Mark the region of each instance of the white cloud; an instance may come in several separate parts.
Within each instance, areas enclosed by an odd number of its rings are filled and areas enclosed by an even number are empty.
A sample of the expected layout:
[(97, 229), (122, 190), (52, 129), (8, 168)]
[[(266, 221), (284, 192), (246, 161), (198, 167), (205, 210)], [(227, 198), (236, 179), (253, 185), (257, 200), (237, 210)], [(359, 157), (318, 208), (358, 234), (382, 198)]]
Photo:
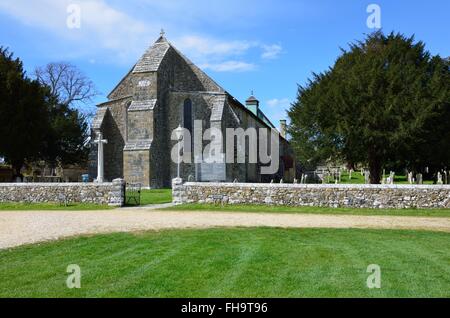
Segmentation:
[(262, 45), (263, 52), (261, 56), (264, 59), (276, 59), (282, 52), (282, 46), (277, 44), (272, 44), (274, 45)]
[[(125, 11), (121, 1), (91, 0), (13, 0), (0, 0), (0, 10), (18, 20), (25, 25), (29, 25), (36, 33), (40, 29), (45, 31), (62, 39), (60, 48), (64, 47), (65, 52), (54, 52), (54, 47), (49, 48), (48, 55), (54, 55), (64, 59), (82, 57), (90, 61), (99, 61), (111, 63), (129, 64), (134, 62), (157, 37), (162, 25), (170, 31), (168, 38), (184, 53), (196, 63), (208, 69), (219, 72), (241, 72), (254, 70), (256, 66), (256, 61), (245, 61), (252, 50), (262, 50), (261, 59), (274, 59), (282, 50), (281, 45), (266, 45), (257, 41), (235, 40), (223, 40), (209, 36), (193, 35), (185, 36), (190, 33), (189, 29), (181, 29), (174, 22), (178, 19), (187, 24), (185, 14), (187, 8), (192, 6), (191, 1), (181, 0), (175, 4), (170, 1), (154, 0), (150, 1), (142, 0), (141, 5), (145, 5), (145, 10), (155, 9), (151, 19), (139, 18), (140, 14), (136, 7), (126, 7), (136, 12)], [(67, 25), (69, 14), (66, 9), (72, 4), (79, 4), (81, 11), (81, 28), (70, 29)]]
[[(42, 0), (36, 1), (16, 0), (14, 1), (0, 1), (0, 10), (12, 16), (24, 24), (31, 26), (35, 29), (43, 29), (68, 41), (72, 56), (81, 55), (91, 55), (103, 50), (113, 51), (114, 55), (113, 59), (126, 59), (137, 54), (143, 49), (142, 44), (148, 41), (151, 34), (157, 34), (157, 27), (136, 20), (125, 13), (108, 5), (104, 0), (84, 0), (80, 1), (60, 0)], [(72, 4), (78, 4), (80, 9), (81, 28), (68, 28), (67, 21), (70, 15), (67, 9)]]
[(182, 50), (187, 50), (191, 51), (195, 54), (203, 56), (222, 56), (241, 55), (247, 52), (251, 48), (256, 46), (257, 44), (253, 42), (245, 41), (222, 41), (205, 37), (195, 36), (185, 36), (176, 41), (176, 45)]
[(275, 98), (267, 101), (267, 105), (272, 108), (281, 108), (286, 109), (290, 107), (290, 101), (288, 98), (284, 98), (280, 99)]
[(287, 98), (273, 98), (275, 99), (271, 99), (266, 102), (267, 107), (265, 108), (266, 112), (266, 116), (267, 114), (273, 121), (275, 125), (279, 124), (280, 120), (288, 120), (289, 123), (289, 119), (286, 112), (290, 107), (290, 100)]
[(213, 71), (220, 72), (240, 72), (251, 71), (256, 69), (256, 65), (251, 63), (248, 63), (240, 61), (227, 61), (223, 62), (214, 64), (203, 64), (199, 66), (204, 69), (209, 69)]

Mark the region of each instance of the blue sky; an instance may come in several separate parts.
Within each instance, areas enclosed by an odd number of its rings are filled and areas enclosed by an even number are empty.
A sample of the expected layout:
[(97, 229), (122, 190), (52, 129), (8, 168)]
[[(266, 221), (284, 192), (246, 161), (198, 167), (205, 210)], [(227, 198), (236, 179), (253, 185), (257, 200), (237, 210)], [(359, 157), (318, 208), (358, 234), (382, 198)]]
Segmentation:
[[(243, 102), (253, 90), (261, 102), (262, 108), (275, 124), (286, 115), (285, 111), (296, 96), (297, 84), (304, 84), (313, 72), (320, 72), (332, 65), (340, 52), (340, 48), (374, 30), (367, 27), (367, 7), (371, 4), (377, 4), (381, 10), (381, 25), (384, 32), (396, 31), (409, 35), (415, 34), (417, 39), (424, 41), (431, 53), (450, 57), (450, 0), (425, 1), (399, 0), (394, 1), (332, 0), (228, 0), (224, 1), (208, 0), (39, 0), (0, 0), (0, 45), (6, 46), (23, 60), (27, 71), (31, 74), (34, 68), (50, 62), (68, 61), (76, 65), (94, 81), (102, 95), (97, 98), (96, 102), (106, 101), (106, 95), (127, 72), (149, 46), (158, 38), (161, 28), (165, 29), (167, 38), (191, 59), (234, 96)], [(80, 5), (81, 28), (67, 28), (68, 8), (72, 4)]]

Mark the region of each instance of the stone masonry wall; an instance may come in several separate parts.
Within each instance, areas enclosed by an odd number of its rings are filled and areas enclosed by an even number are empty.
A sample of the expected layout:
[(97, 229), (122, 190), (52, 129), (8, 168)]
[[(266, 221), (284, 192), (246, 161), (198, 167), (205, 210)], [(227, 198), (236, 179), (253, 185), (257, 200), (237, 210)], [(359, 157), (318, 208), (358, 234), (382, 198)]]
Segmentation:
[(173, 197), (174, 203), (210, 203), (243, 204), (278, 205), (293, 206), (343, 207), (368, 208), (450, 208), (450, 186), (432, 185), (322, 185), (279, 184), (207, 183), (194, 183), (190, 182), (182, 184), (178, 179), (173, 181)]
[(125, 200), (124, 183), (124, 179), (117, 179), (110, 183), (104, 183), (100, 184), (92, 183), (10, 183), (0, 184), (0, 202), (5, 203), (13, 202), (36, 203), (58, 203), (65, 199), (69, 203), (89, 203), (114, 206), (123, 206)]

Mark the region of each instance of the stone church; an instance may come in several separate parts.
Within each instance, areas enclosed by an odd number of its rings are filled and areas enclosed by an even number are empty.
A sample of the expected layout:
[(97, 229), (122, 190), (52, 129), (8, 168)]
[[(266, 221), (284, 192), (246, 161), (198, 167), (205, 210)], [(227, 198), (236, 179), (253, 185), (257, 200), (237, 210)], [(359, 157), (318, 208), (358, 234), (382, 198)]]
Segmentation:
[[(93, 139), (100, 131), (107, 142), (104, 146), (104, 176), (106, 181), (124, 177), (127, 182), (140, 182), (146, 187), (155, 188), (170, 187), (172, 179), (177, 177), (179, 165), (171, 160), (171, 150), (179, 142), (171, 140), (172, 132), (180, 125), (191, 132), (194, 128), (194, 121), (202, 120), (203, 130), (213, 127), (220, 129), (225, 132), (225, 128), (275, 128), (270, 120), (264, 115), (259, 106), (259, 101), (252, 95), (244, 106), (176, 49), (162, 34), (110, 93), (107, 102), (100, 104), (92, 124)], [(278, 134), (280, 163), (278, 172), (272, 175), (264, 175), (260, 173), (261, 165), (252, 163), (228, 163), (221, 165), (207, 165), (196, 163), (182, 163), (180, 167), (180, 176), (184, 181), (249, 182), (292, 181), (295, 177), (295, 163), (292, 150), (286, 138), (286, 123), (282, 121), (280, 134)], [(97, 146), (92, 144), (89, 167), (90, 177), (95, 179), (97, 174)]]

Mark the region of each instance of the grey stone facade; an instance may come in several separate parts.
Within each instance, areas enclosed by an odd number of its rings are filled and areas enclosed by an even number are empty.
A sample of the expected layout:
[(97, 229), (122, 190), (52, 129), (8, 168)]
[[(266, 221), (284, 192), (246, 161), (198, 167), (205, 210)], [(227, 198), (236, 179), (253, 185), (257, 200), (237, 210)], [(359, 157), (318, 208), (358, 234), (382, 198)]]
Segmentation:
[(260, 184), (200, 183), (188, 182), (183, 184), (180, 180), (173, 180), (173, 201), (178, 204), (185, 203), (210, 203), (243, 204), (298, 206), (336, 207), (369, 208), (391, 208), (395, 209), (418, 208), (450, 208), (450, 186), (426, 185), (331, 185), (277, 184)]
[(5, 203), (17, 202), (28, 203), (56, 203), (64, 201), (71, 203), (88, 203), (115, 206), (123, 206), (125, 201), (125, 184), (123, 179), (117, 179), (110, 183), (39, 183), (0, 183), (0, 202)]
[[(184, 109), (186, 101), (190, 101), (192, 105), (192, 122), (200, 119), (203, 123), (203, 131), (211, 127), (217, 127), (225, 133), (225, 128), (272, 128), (271, 123), (265, 117), (261, 118), (236, 100), (169, 43), (162, 35), (145, 53), (132, 69), (108, 96), (108, 101), (98, 106), (98, 111), (92, 126), (93, 135), (100, 130), (108, 143), (105, 147), (105, 179), (125, 178), (127, 182), (140, 182), (146, 187), (158, 188), (171, 186), (171, 181), (177, 174), (177, 165), (171, 161), (171, 151), (178, 141), (171, 141), (171, 134), (179, 125), (186, 127), (184, 120)], [(285, 169), (282, 165), (278, 174), (271, 176), (261, 176), (259, 172), (260, 167), (256, 164), (226, 164), (226, 181), (238, 180), (242, 182), (258, 182), (284, 178), (288, 180), (294, 178), (293, 168)], [(199, 172), (199, 165), (186, 163), (181, 165), (181, 178), (198, 180)], [(93, 180), (96, 176), (96, 147), (93, 146), (90, 158), (90, 175)], [(293, 157), (291, 148), (286, 140), (281, 137), (280, 155)]]

